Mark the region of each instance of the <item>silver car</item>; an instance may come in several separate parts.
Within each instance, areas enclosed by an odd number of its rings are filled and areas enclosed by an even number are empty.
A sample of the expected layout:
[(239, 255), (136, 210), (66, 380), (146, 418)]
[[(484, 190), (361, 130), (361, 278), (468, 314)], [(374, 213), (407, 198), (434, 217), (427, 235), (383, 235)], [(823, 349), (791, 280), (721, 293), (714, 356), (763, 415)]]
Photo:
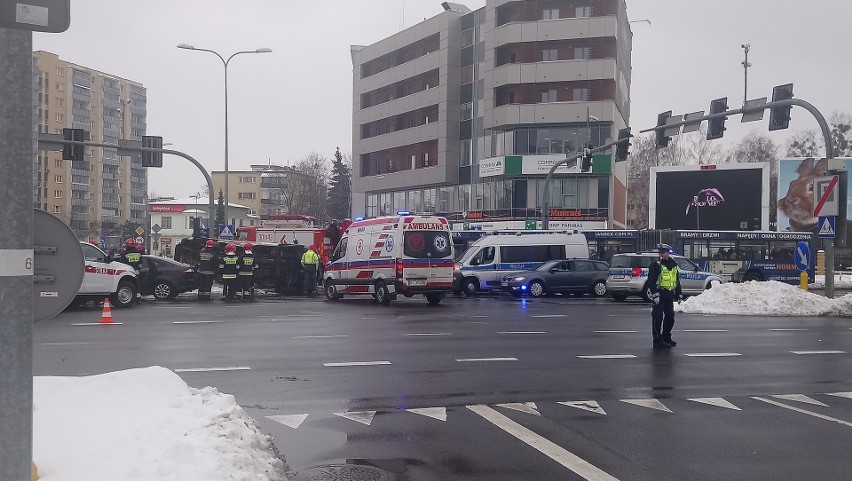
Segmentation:
[[(607, 290), (615, 301), (622, 301), (632, 295), (639, 296), (650, 302), (650, 287), (647, 283), (649, 266), (660, 257), (655, 251), (649, 253), (617, 254), (611, 259), (606, 286)], [(701, 271), (693, 262), (683, 256), (671, 255), (677, 264), (682, 291), (684, 296), (697, 295), (710, 288), (714, 282), (721, 283), (722, 279), (716, 275)]]

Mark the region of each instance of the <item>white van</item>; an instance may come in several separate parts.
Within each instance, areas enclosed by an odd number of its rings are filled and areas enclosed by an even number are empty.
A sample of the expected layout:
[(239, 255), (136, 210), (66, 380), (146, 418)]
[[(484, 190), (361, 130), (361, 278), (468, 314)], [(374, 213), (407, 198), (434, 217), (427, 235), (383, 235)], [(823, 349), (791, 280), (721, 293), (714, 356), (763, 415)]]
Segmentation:
[(445, 218), (429, 215), (401, 215), (385, 217), (353, 222), (346, 230), (325, 267), (323, 282), (326, 297), (330, 300), (336, 300), (348, 294), (372, 295), (380, 304), (387, 304), (399, 294), (409, 297), (422, 293), (431, 305), (437, 305), (452, 289), (454, 261), (449, 225)]
[(469, 247), (457, 263), (454, 284), (454, 291), (473, 295), (481, 290), (500, 288), (502, 279), (506, 275), (513, 272), (533, 270), (546, 261), (566, 259), (589, 259), (589, 250), (585, 236), (575, 231), (571, 232), (531, 231), (499, 231), (481, 238)]

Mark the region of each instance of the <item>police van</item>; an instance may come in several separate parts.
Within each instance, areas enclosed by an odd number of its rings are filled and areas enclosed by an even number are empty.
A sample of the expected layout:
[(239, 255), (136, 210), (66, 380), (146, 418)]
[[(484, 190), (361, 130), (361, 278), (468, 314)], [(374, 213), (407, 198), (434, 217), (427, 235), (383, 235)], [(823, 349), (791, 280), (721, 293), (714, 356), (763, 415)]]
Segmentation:
[(502, 279), (505, 275), (516, 272), (533, 270), (545, 262), (552, 260), (570, 259), (589, 259), (589, 249), (585, 236), (577, 232), (531, 231), (497, 231), (481, 238), (469, 247), (458, 261), (455, 274), (455, 290), (470, 295), (486, 289), (500, 288)]
[(382, 217), (354, 222), (347, 228), (325, 267), (323, 278), (323, 284), (326, 297), (332, 301), (350, 294), (370, 295), (381, 304), (388, 304), (400, 294), (409, 297), (419, 294), (423, 294), (431, 305), (437, 305), (452, 288), (454, 260), (449, 225), (445, 218), (431, 215), (414, 215), (401, 211), (397, 216)]

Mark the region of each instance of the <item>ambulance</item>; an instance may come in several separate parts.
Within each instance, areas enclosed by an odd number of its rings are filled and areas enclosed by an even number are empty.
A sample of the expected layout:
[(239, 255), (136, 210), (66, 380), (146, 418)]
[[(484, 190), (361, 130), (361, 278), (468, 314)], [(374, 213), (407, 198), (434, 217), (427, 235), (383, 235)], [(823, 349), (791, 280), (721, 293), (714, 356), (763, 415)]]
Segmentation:
[(448, 222), (445, 218), (432, 215), (415, 215), (402, 211), (398, 215), (357, 221), (351, 224), (345, 231), (324, 269), (323, 284), (326, 297), (330, 300), (337, 300), (348, 294), (370, 295), (380, 304), (387, 305), (399, 295), (410, 297), (421, 294), (425, 296), (430, 305), (437, 305), (452, 290), (454, 263), (451, 235)]

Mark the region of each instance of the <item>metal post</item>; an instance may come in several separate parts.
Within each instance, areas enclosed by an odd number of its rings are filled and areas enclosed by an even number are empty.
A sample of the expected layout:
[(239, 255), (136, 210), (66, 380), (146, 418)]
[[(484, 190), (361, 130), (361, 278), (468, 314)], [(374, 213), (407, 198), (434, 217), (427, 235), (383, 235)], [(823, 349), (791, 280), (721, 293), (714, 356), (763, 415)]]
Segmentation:
[(0, 232), (0, 480), (19, 481), (31, 479), (32, 447), (33, 381), (32, 372), (33, 344), (32, 262), (33, 254), (33, 134), (33, 88), (32, 31), (0, 28), (0, 104), (0, 170), (3, 174), (0, 184), (0, 222), (4, 227)]
[(224, 146), (225, 150), (224, 165), (224, 221), (225, 225), (229, 225), (228, 218), (228, 208), (230, 204), (229, 193), (229, 146), (228, 123), (228, 64), (235, 54), (226, 61), (220, 56), (224, 64), (224, 99), (225, 103), (224, 108)]
[(752, 66), (748, 61), (748, 56), (750, 49), (750, 44), (744, 44), (740, 46), (745, 50), (745, 60), (741, 64), (744, 68), (744, 100), (743, 105), (745, 105), (748, 99), (748, 68)]

